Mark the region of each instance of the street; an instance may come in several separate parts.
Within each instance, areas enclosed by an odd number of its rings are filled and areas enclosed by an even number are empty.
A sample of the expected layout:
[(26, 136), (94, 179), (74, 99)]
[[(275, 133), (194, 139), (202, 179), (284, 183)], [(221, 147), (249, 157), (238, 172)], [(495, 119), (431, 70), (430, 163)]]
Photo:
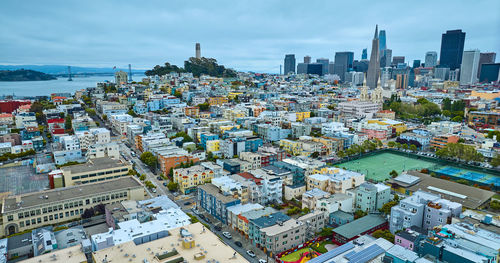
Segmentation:
[[(153, 197), (161, 195), (166, 195), (172, 200), (185, 212), (197, 217), (199, 221), (209, 225), (211, 231), (221, 238), (221, 240), (230, 246), (244, 257), (251, 262), (259, 262), (259, 258), (266, 260), (266, 254), (261, 250), (255, 247), (238, 232), (223, 224), (217, 219), (203, 211), (198, 211), (211, 221), (209, 223), (202, 219), (199, 215), (194, 213), (192, 209), (196, 203), (196, 195), (193, 193), (186, 195), (179, 195), (175, 196), (163, 185), (164, 181), (168, 183), (168, 180), (158, 180), (156, 175), (139, 159), (137, 155), (134, 158), (131, 154), (132, 149), (127, 146), (123, 142), (119, 142), (120, 151), (126, 159), (125, 161), (130, 161), (135, 165), (135, 169), (141, 174), (145, 174), (147, 179), (157, 186), (156, 193), (153, 193), (151, 189), (146, 188), (150, 196)], [(222, 235), (222, 232), (231, 232), (232, 238), (228, 239)], [(247, 250), (252, 250), (257, 256), (253, 258), (246, 253)], [(218, 225), (222, 227), (221, 231), (215, 230), (215, 225)], [(234, 243), (237, 241), (241, 242), (243, 246), (239, 247)], [(274, 262), (270, 258), (267, 262)]]

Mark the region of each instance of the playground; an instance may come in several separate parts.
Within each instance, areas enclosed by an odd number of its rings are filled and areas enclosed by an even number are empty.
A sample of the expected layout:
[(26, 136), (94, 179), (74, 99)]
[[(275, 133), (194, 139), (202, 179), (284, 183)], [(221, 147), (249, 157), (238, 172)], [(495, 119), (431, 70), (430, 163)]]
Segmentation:
[(294, 249), (290, 251), (284, 255), (280, 257), (281, 262), (288, 263), (304, 263), (336, 247), (338, 247), (328, 240), (322, 241), (318, 241), (313, 242), (309, 243), (307, 247), (300, 248)]
[(449, 164), (436, 159), (423, 158), (410, 154), (403, 154), (384, 151), (385, 152), (378, 153), (368, 156), (338, 164), (336, 166), (349, 170), (365, 174), (367, 180), (382, 182), (390, 178), (389, 174), (393, 169), (400, 174), (404, 171), (411, 170), (418, 170), (427, 169), (441, 176), (446, 176), (455, 179), (466, 179), (474, 184), (487, 185), (493, 185), (497, 188), (500, 187), (500, 177), (494, 174), (482, 171), (476, 171), (472, 168), (468, 169)]
[(428, 169), (436, 165), (436, 163), (421, 159), (411, 158), (413, 157), (387, 152), (380, 153), (336, 165), (341, 168), (365, 174), (367, 179), (379, 182), (382, 182), (390, 178), (389, 173), (394, 170), (401, 174), (401, 172), (409, 170), (415, 170)]

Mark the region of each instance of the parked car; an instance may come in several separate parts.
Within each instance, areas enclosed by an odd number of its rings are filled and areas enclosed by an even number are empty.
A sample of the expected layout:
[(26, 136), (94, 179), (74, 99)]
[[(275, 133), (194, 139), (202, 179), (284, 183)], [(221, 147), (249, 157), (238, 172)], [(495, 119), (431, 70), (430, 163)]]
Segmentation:
[(186, 206), (191, 205), (191, 202), (185, 202), (184, 205)]
[(257, 262), (262, 263), (267, 263), (267, 261), (263, 259), (259, 259), (259, 261)]
[(242, 247), (242, 243), (239, 241), (235, 241), (234, 244), (239, 247)]
[(254, 257), (256, 256), (254, 252), (251, 250), (247, 250), (246, 252), (249, 256), (253, 258)]
[(167, 187), (167, 182), (163, 182), (163, 186)]
[(227, 238), (230, 239), (232, 238), (232, 235), (228, 232), (223, 232), (222, 235)]
[(204, 218), (204, 219), (207, 223), (212, 224), (211, 220), (207, 217)]
[(164, 179), (160, 176), (157, 176), (157, 180), (162, 181)]
[(216, 226), (214, 227), (216, 231), (221, 231), (222, 229), (222, 227), (220, 226)]

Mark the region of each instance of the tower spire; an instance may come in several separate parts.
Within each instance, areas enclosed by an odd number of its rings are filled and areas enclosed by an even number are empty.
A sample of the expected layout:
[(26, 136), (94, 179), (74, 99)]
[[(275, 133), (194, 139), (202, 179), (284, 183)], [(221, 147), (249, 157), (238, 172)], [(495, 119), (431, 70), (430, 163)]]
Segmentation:
[(378, 39), (378, 23), (376, 26), (374, 37), (374, 39)]

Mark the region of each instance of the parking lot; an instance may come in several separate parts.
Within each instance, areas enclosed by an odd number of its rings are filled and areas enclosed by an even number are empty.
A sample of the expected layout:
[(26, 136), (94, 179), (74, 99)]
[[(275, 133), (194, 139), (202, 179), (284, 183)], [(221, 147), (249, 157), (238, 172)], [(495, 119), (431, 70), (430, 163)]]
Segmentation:
[(40, 191), (49, 187), (49, 182), (47, 174), (36, 174), (34, 168), (30, 165), (23, 165), (19, 166), (16, 166), (4, 168), (0, 168), (0, 192), (11, 192), (14, 194), (20, 194), (32, 192)]

